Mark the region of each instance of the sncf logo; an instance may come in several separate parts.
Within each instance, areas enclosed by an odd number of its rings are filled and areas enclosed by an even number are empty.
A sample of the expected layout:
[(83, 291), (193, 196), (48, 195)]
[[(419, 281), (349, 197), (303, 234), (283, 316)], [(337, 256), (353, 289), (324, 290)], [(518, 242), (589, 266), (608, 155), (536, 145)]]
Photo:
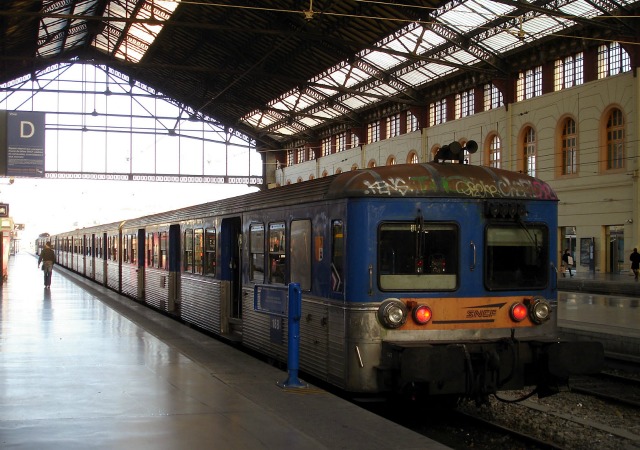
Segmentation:
[(500, 303), (498, 304), (480, 305), (468, 307), (467, 309), (465, 318), (473, 320), (474, 319), (493, 319), (497, 314), (497, 312), (507, 303)]

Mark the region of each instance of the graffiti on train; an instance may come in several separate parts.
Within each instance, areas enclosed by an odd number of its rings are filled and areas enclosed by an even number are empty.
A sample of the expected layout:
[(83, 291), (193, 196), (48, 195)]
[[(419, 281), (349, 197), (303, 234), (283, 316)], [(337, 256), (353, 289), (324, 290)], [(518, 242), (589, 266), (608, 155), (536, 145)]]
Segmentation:
[(365, 186), (364, 195), (391, 196), (406, 196), (407, 194), (434, 195), (443, 194), (479, 198), (509, 197), (516, 198), (557, 199), (555, 192), (545, 183), (536, 179), (515, 178), (511, 179), (506, 177), (496, 180), (489, 181), (457, 176), (442, 177), (440, 186), (429, 176), (420, 176), (416, 177), (410, 177), (406, 180), (402, 178), (392, 178), (371, 182), (363, 179)]

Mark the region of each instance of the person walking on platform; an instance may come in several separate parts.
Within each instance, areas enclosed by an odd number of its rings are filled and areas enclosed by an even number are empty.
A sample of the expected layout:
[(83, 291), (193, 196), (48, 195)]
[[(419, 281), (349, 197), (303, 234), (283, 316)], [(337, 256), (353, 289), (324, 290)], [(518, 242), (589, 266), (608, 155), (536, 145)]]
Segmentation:
[(44, 249), (41, 252), (38, 261), (38, 268), (42, 262), (42, 269), (44, 272), (44, 282), (45, 288), (49, 288), (51, 283), (52, 269), (55, 263), (55, 254), (49, 242), (47, 242)]
[(564, 268), (566, 267), (568, 270), (571, 277), (573, 277), (572, 269), (573, 263), (573, 258), (570, 254), (570, 250), (568, 249), (567, 248), (562, 256), (563, 268), (562, 274), (564, 278), (565, 277)]
[(640, 253), (638, 253), (637, 248), (634, 248), (633, 251), (630, 256), (631, 266), (632, 271), (633, 271), (635, 278), (636, 282), (637, 281), (639, 276), (640, 262)]

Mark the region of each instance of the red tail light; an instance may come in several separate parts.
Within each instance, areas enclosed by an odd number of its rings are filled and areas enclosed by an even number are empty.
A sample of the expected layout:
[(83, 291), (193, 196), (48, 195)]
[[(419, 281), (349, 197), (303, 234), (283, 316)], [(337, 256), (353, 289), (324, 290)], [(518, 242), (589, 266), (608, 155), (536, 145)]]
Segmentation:
[(413, 309), (412, 315), (414, 320), (417, 324), (423, 325), (427, 323), (431, 320), (432, 316), (432, 312), (430, 308), (424, 304)]
[(511, 307), (510, 312), (511, 319), (517, 322), (520, 322), (525, 319), (528, 315), (528, 308), (524, 304), (517, 302), (519, 303), (514, 303)]

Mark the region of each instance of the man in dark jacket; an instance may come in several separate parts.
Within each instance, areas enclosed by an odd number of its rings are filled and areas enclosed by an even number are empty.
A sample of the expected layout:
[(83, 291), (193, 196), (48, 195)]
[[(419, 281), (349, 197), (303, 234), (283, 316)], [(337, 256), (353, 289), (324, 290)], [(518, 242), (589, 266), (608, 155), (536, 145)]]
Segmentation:
[(52, 269), (55, 263), (55, 254), (52, 248), (51, 249), (51, 244), (47, 242), (44, 249), (41, 252), (38, 261), (38, 268), (42, 262), (43, 266), (44, 276), (44, 282), (45, 288), (49, 288), (51, 283), (51, 279)]
[(637, 248), (634, 248), (633, 251), (630, 256), (631, 266), (631, 268), (635, 276), (635, 280), (638, 280), (639, 275), (640, 263), (640, 253), (638, 253)]

